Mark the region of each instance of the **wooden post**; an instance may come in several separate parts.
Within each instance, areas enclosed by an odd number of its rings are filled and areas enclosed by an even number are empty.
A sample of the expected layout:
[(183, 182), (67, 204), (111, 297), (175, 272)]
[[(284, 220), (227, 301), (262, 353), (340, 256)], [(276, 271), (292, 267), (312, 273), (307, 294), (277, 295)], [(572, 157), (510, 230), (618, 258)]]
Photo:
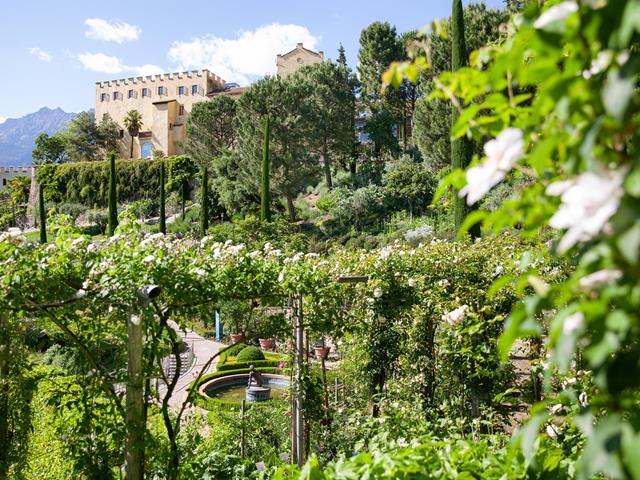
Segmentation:
[(241, 425), (240, 446), (241, 458), (244, 459), (245, 457), (245, 426), (244, 422), (245, 416), (245, 404), (246, 400), (244, 398), (241, 402)]
[[(296, 435), (296, 418), (295, 413), (296, 399), (295, 390), (294, 373), (292, 369), (290, 376), (291, 393), (290, 398), (290, 408), (289, 412), (290, 414), (290, 439), (291, 449), (290, 460), (291, 464), (297, 464)], [(297, 315), (294, 311), (295, 307), (295, 301), (293, 298), (289, 298), (287, 311), (289, 316), (290, 324), (295, 336), (295, 332)], [(288, 347), (290, 352), (293, 348), (295, 351), (295, 340), (290, 339)]]
[(334, 380), (334, 387), (335, 403), (337, 404), (339, 400), (339, 393), (338, 395), (339, 382), (337, 376)]
[(304, 342), (303, 315), (303, 298), (300, 294), (296, 299), (295, 310), (296, 314), (295, 323), (296, 357), (295, 405), (295, 430), (296, 458), (298, 466), (302, 467), (305, 461), (304, 443), (304, 423), (302, 399), (302, 373), (305, 347)]
[(326, 374), (326, 368), (324, 355), (321, 359), (322, 377), (323, 386), (324, 406), (324, 415), (325, 425), (330, 429), (329, 406), (329, 395)]
[(144, 471), (143, 467), (144, 449), (144, 432), (145, 428), (144, 417), (143, 381), (142, 368), (142, 317), (130, 315), (128, 321), (128, 380), (126, 394), (126, 445), (125, 464), (126, 480), (143, 480)]
[(0, 312), (0, 446), (0, 477), (4, 479), (8, 471), (8, 456), (10, 436), (9, 433), (9, 423), (8, 419), (9, 413), (9, 380), (10, 342), (11, 338), (8, 327), (7, 314), (4, 312)]

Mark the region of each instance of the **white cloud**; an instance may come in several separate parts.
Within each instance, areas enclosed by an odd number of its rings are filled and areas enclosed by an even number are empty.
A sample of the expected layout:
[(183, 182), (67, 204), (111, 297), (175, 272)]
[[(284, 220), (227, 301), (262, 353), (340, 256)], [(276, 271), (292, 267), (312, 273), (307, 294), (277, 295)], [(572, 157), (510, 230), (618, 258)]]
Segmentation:
[(136, 72), (136, 76), (148, 76), (163, 73), (166, 71), (162, 67), (152, 64), (145, 64), (145, 65), (133, 67), (130, 67), (132, 71)]
[(33, 47), (28, 49), (28, 52), (33, 55), (37, 57), (38, 59), (42, 61), (49, 62), (53, 59), (52, 55), (37, 47)]
[(144, 76), (157, 74), (165, 72), (163, 68), (159, 66), (151, 64), (147, 64), (140, 66), (129, 66), (123, 63), (121, 59), (115, 56), (111, 56), (101, 53), (86, 53), (78, 55), (78, 59), (85, 68), (92, 71), (112, 74), (127, 73), (132, 73), (138, 76)]
[(102, 53), (85, 53), (78, 56), (79, 60), (86, 69), (98, 72), (110, 73), (113, 74), (120, 73), (126, 70), (127, 68), (118, 57), (106, 55)]
[(227, 81), (234, 81), (243, 84), (249, 83), (251, 79), (276, 72), (276, 55), (288, 52), (295, 47), (297, 43), (303, 43), (306, 48), (315, 50), (320, 41), (320, 37), (313, 35), (306, 27), (298, 25), (273, 23), (273, 24), (261, 26), (251, 31), (240, 31), (235, 38), (223, 38), (212, 35), (207, 35), (187, 41), (177, 41), (173, 43), (168, 53), (169, 60), (177, 64), (177, 69), (207, 68)]
[(85, 33), (86, 37), (96, 40), (100, 40), (118, 43), (119, 44), (130, 41), (134, 41), (138, 39), (141, 33), (141, 29), (137, 26), (122, 22), (116, 21), (110, 21), (99, 18), (87, 18), (84, 23), (90, 28)]

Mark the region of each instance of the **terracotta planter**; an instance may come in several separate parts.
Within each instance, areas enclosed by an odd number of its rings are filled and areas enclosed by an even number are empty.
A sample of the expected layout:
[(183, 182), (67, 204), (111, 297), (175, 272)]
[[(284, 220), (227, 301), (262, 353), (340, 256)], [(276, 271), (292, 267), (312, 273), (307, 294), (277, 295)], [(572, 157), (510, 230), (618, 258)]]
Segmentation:
[(242, 333), (236, 333), (234, 334), (230, 334), (230, 338), (232, 343), (234, 344), (243, 342), (244, 340), (244, 334)]
[(326, 360), (330, 351), (330, 347), (324, 346), (319, 346), (314, 348), (317, 359), (324, 359)]
[(274, 341), (271, 337), (266, 339), (259, 339), (259, 342), (261, 349), (265, 350), (269, 350), (273, 349), (274, 345)]

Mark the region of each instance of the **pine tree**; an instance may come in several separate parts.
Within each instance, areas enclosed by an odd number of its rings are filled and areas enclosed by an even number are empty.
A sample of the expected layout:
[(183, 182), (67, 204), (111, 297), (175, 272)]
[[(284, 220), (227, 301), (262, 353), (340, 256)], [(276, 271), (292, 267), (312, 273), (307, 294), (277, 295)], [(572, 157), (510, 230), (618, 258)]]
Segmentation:
[(44, 190), (42, 186), (39, 186), (38, 191), (39, 212), (40, 226), (40, 241), (42, 244), (47, 243), (46, 222), (46, 217), (44, 197)]
[[(467, 61), (467, 56), (464, 29), (464, 18), (462, 4), (461, 0), (453, 0), (451, 27), (452, 31), (451, 40), (452, 45), (451, 58), (451, 62), (452, 72), (466, 66)], [(464, 169), (469, 165), (473, 152), (472, 146), (469, 140), (465, 136), (452, 141), (451, 146), (451, 157), (452, 169)], [(468, 210), (465, 205), (464, 199), (460, 198), (456, 195), (454, 202), (454, 217), (456, 232), (461, 226)], [(454, 126), (459, 116), (458, 110), (452, 106), (452, 111), (451, 126)], [(473, 238), (480, 236), (479, 224), (477, 224), (469, 231)]]
[(347, 63), (345, 50), (342, 44), (341, 42), (338, 51), (338, 53), (337, 64), (343, 68), (347, 68)]
[(108, 228), (107, 232), (109, 236), (113, 235), (118, 224), (117, 213), (117, 202), (116, 179), (116, 156), (115, 152), (109, 153), (109, 179), (108, 202)]
[(206, 166), (203, 165), (201, 168), (201, 193), (200, 198), (201, 203), (200, 214), (200, 233), (201, 237), (204, 237), (208, 228), (208, 174)]
[(166, 234), (166, 229), (165, 206), (166, 200), (165, 189), (166, 179), (165, 168), (165, 164), (164, 160), (161, 160), (160, 171), (160, 189), (159, 224), (159, 230), (161, 233)]
[(270, 121), (269, 116), (266, 116), (264, 124), (263, 154), (262, 161), (262, 171), (261, 194), (261, 220), (266, 222), (270, 221), (270, 210), (269, 205), (270, 201), (269, 182), (269, 148), (270, 126)]

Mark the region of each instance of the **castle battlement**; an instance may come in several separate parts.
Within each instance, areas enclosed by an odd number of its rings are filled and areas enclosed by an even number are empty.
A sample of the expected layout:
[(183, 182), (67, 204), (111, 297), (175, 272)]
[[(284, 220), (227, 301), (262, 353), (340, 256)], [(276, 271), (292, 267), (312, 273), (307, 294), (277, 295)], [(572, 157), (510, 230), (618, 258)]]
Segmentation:
[(18, 166), (20, 167), (13, 166), (10, 166), (6, 167), (0, 167), (0, 175), (3, 174), (14, 174), (23, 173), (29, 175), (31, 174), (32, 170), (35, 167), (27, 166)]
[(133, 77), (107, 81), (96, 82), (96, 88), (109, 88), (114, 86), (143, 84), (160, 82), (186, 78), (203, 77), (212, 78), (215, 82), (226, 83), (223, 79), (206, 69), (197, 70), (159, 74), (153, 75)]

